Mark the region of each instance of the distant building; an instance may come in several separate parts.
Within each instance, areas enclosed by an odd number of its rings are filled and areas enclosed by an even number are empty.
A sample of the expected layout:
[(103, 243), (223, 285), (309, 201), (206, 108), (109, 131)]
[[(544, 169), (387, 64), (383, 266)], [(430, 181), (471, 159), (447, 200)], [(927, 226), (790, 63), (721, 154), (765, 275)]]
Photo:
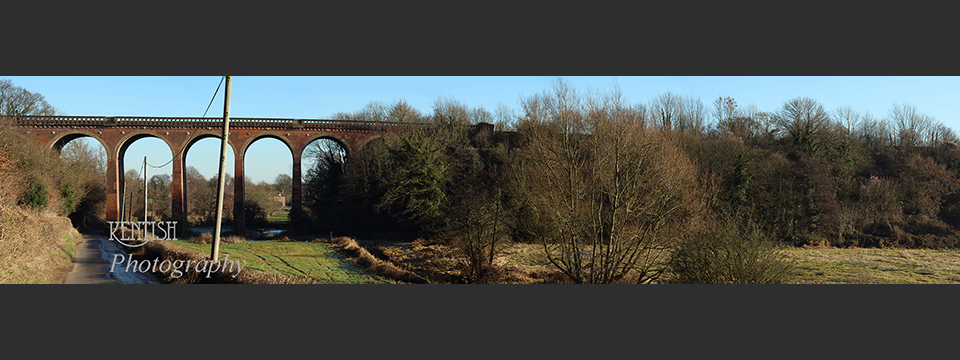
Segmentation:
[(281, 208), (285, 207), (285, 196), (283, 195), (283, 191), (281, 190), (276, 197), (272, 198), (276, 201), (280, 202), (281, 204)]

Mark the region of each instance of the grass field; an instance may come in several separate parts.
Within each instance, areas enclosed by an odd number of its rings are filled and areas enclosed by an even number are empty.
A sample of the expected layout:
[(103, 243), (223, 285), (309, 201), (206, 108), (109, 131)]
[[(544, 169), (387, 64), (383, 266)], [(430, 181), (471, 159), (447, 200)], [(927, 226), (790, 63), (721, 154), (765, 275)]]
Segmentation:
[[(794, 271), (787, 283), (800, 284), (951, 284), (960, 283), (960, 250), (851, 249), (816, 249), (784, 248), (785, 255), (794, 262)], [(306, 276), (322, 282), (346, 284), (372, 283), (397, 283), (390, 279), (365, 273), (359, 266), (343, 259), (328, 244), (295, 242), (248, 242), (220, 245), (221, 258), (228, 252), (231, 259), (248, 260), (248, 268), (294, 276)], [(542, 253), (542, 247), (530, 244), (511, 244), (503, 247), (496, 263), (501, 266), (510, 265), (519, 267), (528, 273), (555, 271)], [(192, 244), (185, 241), (169, 242), (179, 248), (203, 254), (209, 254), (210, 244)], [(386, 250), (397, 259), (403, 259), (412, 254), (402, 254), (396, 248)], [(531, 282), (539, 282), (534, 279), (525, 279)]]
[[(960, 250), (874, 249), (814, 249), (786, 248), (782, 250), (794, 263), (793, 277), (786, 282), (797, 284), (953, 284), (960, 283)], [(522, 266), (527, 269), (545, 271), (553, 269), (542, 253), (542, 248), (534, 245), (516, 244), (505, 247), (502, 253), (506, 262)]]
[(960, 283), (960, 250), (915, 250), (885, 249), (785, 249), (786, 254), (796, 261), (794, 283), (882, 284), (951, 284)]
[(267, 220), (267, 221), (274, 222), (285, 222), (290, 221), (289, 216), (289, 212), (287, 211), (278, 211), (276, 212), (268, 215)]
[[(277, 273), (290, 276), (305, 276), (321, 282), (340, 284), (372, 284), (395, 283), (395, 281), (381, 277), (364, 273), (360, 267), (345, 260), (327, 245), (322, 243), (286, 242), (246, 242), (244, 243), (221, 243), (219, 249), (221, 259), (228, 253), (231, 260), (247, 260), (247, 266), (244, 270), (250, 269)], [(194, 244), (184, 241), (171, 241), (167, 243), (178, 248), (209, 256), (211, 249), (211, 244)]]

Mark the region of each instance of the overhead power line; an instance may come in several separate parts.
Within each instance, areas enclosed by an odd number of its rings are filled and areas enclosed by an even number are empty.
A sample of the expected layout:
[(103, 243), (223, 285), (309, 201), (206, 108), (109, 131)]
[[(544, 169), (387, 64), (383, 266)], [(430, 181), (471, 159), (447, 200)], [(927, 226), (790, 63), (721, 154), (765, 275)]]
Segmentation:
[[(226, 76), (222, 76), (220, 82), (217, 87), (214, 94), (209, 103), (202, 117), (205, 117), (217, 94)], [(160, 168), (164, 167), (168, 165), (178, 156), (183, 152), (185, 148), (184, 146), (175, 156), (171, 158), (171, 160), (164, 164), (159, 166), (155, 166), (151, 164), (146, 164), (154, 168)]]
[(217, 88), (212, 98), (211, 99), (209, 104), (202, 117), (205, 117), (206, 114), (215, 98), (215, 97), (217, 94), (221, 85), (222, 85), (223, 81), (226, 77), (227, 76), (222, 76), (221, 79), (220, 83), (219, 83)]

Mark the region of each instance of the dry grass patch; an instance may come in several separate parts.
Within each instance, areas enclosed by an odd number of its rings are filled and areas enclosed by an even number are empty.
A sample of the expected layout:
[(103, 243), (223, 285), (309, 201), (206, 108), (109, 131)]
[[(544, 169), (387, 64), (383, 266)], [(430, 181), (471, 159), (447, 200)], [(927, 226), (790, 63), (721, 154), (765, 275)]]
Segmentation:
[[(214, 239), (213, 234), (204, 232), (198, 236), (194, 236), (189, 239), (188, 242), (196, 244), (212, 244)], [(242, 236), (236, 235), (230, 235), (226, 236), (220, 236), (220, 243), (246, 243), (246, 238)]]
[(377, 258), (366, 249), (358, 244), (353, 238), (345, 237), (340, 237), (331, 239), (330, 243), (338, 247), (352, 260), (362, 267), (367, 271), (380, 276), (411, 283), (429, 283), (428, 280), (407, 269), (403, 269), (391, 262)]
[(42, 217), (38, 212), (24, 210), (14, 207), (0, 206), (0, 283), (63, 283), (67, 275), (72, 269), (76, 245), (82, 241), (82, 237), (73, 227), (69, 219), (64, 217)]
[(928, 283), (937, 284), (960, 283), (960, 250), (875, 249), (849, 248), (851, 249), (787, 249), (785, 253), (797, 261), (796, 274), (798, 283), (835, 283), (858, 284), (919, 284)]
[(565, 276), (554, 266), (548, 261), (542, 246), (535, 244), (515, 244), (505, 247), (501, 252), (501, 256), (495, 260), (495, 263), (501, 263), (503, 267), (503, 274), (500, 281), (504, 283), (515, 284), (552, 283), (561, 283), (566, 282)]
[[(434, 282), (445, 283), (464, 283), (463, 269), (466, 265), (466, 259), (456, 247), (426, 241), (422, 238), (410, 243), (394, 243), (393, 245), (371, 246), (371, 250), (400, 267), (417, 273)], [(559, 283), (566, 282), (561, 273), (546, 260), (541, 246), (530, 244), (511, 244), (503, 247), (495, 258), (492, 273), (485, 281), (490, 283), (511, 284)]]

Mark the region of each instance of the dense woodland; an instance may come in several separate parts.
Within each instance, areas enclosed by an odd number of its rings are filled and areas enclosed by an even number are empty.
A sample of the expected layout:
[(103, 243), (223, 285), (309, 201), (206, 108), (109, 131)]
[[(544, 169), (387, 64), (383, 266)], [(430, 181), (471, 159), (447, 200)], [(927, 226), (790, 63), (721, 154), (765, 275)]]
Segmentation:
[[(317, 142), (307, 153), (318, 165), (305, 171), (303, 188), (306, 231), (311, 233), (393, 237), (399, 240), (423, 239), (456, 246), (468, 260), (465, 273), (474, 283), (487, 281), (498, 272), (493, 260), (501, 245), (516, 242), (536, 243), (570, 283), (726, 282), (780, 282), (787, 267), (775, 246), (960, 248), (960, 151), (954, 131), (909, 104), (892, 104), (887, 114), (874, 115), (849, 108), (826, 109), (814, 99), (796, 97), (767, 113), (725, 97), (708, 101), (667, 93), (640, 104), (624, 97), (617, 91), (583, 93), (560, 81), (543, 93), (522, 99), (517, 109), (500, 106), (492, 112), (440, 97), (428, 114), (400, 101), (390, 104), (373, 102), (357, 112), (336, 114), (333, 118), (410, 123), (347, 156), (334, 142)], [(28, 207), (71, 216), (78, 225), (103, 212), (103, 166), (83, 166), (96, 161), (96, 150), (71, 143), (59, 157), (43, 155), (5, 127), (0, 127), (4, 205)], [(214, 214), (216, 181), (187, 169), (190, 222), (211, 222)], [(290, 179), (281, 175), (274, 184), (246, 184), (248, 222), (263, 219), (279, 205), (271, 198), (282, 189), (289, 194)], [(169, 176), (152, 176), (148, 193), (159, 194), (155, 208), (169, 211)], [(142, 197), (133, 196), (141, 185), (136, 170), (126, 173), (132, 217), (142, 217)], [(8, 81), (0, 99), (5, 114), (10, 114)], [(43, 114), (57, 110), (47, 105), (22, 114)]]

